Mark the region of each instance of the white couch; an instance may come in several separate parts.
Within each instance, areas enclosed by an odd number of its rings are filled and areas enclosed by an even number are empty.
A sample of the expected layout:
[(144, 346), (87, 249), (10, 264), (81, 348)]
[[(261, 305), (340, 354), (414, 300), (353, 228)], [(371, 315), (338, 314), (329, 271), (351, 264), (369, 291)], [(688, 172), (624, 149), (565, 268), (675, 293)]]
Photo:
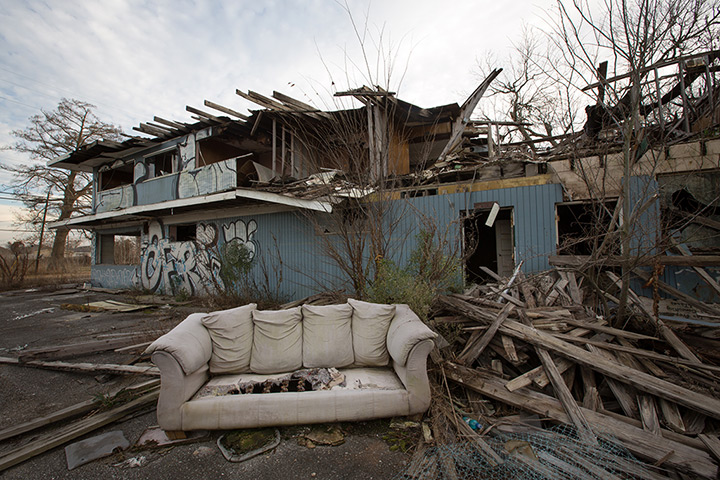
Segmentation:
[[(228, 429), (359, 420), (418, 414), (428, 409), (430, 402), (430, 391), (425, 363), (436, 336), (407, 305), (382, 305), (350, 300), (347, 304), (328, 306), (305, 306), (279, 311), (259, 311), (253, 304), (226, 311), (191, 315), (169, 332), (155, 341), (147, 350), (161, 372), (161, 388), (157, 410), (158, 424), (167, 431), (186, 431), (204, 429)], [(207, 395), (208, 391), (228, 391), (230, 386), (281, 376), (296, 369), (334, 367), (345, 375), (345, 385), (328, 390), (292, 392)]]

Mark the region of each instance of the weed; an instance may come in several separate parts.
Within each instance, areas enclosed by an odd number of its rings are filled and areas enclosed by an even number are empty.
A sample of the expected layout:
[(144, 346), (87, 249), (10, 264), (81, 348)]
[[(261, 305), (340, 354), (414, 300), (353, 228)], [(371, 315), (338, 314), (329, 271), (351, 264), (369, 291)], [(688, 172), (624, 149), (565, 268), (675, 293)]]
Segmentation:
[(446, 255), (432, 230), (423, 229), (416, 237), (417, 245), (410, 255), (406, 265), (400, 266), (388, 259), (378, 259), (376, 276), (372, 284), (368, 289), (367, 299), (372, 302), (383, 303), (406, 303), (423, 320), (427, 320), (433, 303), (437, 295), (450, 291), (457, 291), (461, 284), (461, 276), (462, 268), (459, 260), (452, 256)]

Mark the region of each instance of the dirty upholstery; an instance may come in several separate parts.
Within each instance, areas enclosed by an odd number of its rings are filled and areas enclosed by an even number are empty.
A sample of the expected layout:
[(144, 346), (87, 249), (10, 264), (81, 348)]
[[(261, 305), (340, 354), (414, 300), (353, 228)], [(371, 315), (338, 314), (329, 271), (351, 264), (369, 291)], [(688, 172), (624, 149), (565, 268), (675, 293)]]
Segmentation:
[[(149, 347), (153, 361), (161, 370), (161, 391), (157, 409), (158, 423), (166, 430), (227, 429), (267, 426), (362, 420), (423, 413), (430, 404), (430, 392), (426, 369), (426, 359), (434, 344), (432, 339), (436, 336), (407, 305), (392, 305), (393, 314), (385, 324), (385, 348), (388, 358), (387, 366), (359, 365), (355, 354), (355, 362), (339, 370), (346, 375), (346, 386), (317, 391), (209, 396), (195, 395), (203, 386), (236, 383), (242, 375), (257, 377), (261, 372), (226, 374), (210, 378), (209, 363), (212, 355), (210, 335), (202, 322), (203, 314), (193, 314)], [(328, 317), (332, 309), (323, 310), (313, 306), (309, 317), (320, 316), (310, 320), (316, 337), (303, 345), (325, 350), (317, 355), (302, 355), (313, 363), (318, 359), (330, 358), (342, 363), (348, 362), (347, 340), (337, 342), (338, 349), (346, 349), (342, 352), (328, 350), (329, 343), (338, 339), (336, 332), (322, 330), (339, 328), (347, 336), (347, 308), (339, 307), (337, 323)], [(292, 327), (295, 310), (285, 316)], [(359, 305), (367, 313), (372, 304)], [(351, 329), (357, 325), (353, 315)], [(259, 316), (255, 317), (268, 319), (261, 312)], [(185, 350), (198, 349), (194, 354)]]

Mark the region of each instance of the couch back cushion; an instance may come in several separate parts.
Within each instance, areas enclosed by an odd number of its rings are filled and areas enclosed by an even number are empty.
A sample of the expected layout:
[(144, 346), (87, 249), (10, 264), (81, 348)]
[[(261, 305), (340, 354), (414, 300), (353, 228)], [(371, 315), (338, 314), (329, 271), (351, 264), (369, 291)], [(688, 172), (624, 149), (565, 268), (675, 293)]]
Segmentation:
[(303, 364), (304, 368), (329, 367), (341, 368), (350, 365), (354, 362), (352, 334), (351, 325), (353, 309), (348, 303), (339, 305), (319, 306), (306, 305), (302, 306), (303, 342)]
[(250, 371), (250, 360), (253, 338), (253, 329), (252, 312), (257, 308), (255, 303), (227, 310), (213, 312), (203, 317), (201, 321), (208, 331), (212, 342), (212, 353), (209, 364), (210, 372), (214, 374), (229, 373), (241, 373)]
[(352, 320), (352, 334), (355, 365), (360, 366), (385, 366), (389, 364), (389, 357), (386, 342), (387, 333), (391, 322), (395, 314), (395, 305), (369, 303), (349, 298), (348, 303), (353, 307)]
[(285, 310), (267, 311), (256, 310), (252, 311), (254, 330), (250, 367), (252, 372), (264, 374), (290, 372), (301, 368), (303, 360), (302, 347), (302, 314), (301, 307), (297, 307)]

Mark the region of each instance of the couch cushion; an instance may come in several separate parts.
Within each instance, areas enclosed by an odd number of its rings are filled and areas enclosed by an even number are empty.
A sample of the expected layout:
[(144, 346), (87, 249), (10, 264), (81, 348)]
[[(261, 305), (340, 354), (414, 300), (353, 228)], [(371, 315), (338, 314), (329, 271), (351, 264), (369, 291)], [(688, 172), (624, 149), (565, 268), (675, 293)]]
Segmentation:
[(208, 314), (202, 313), (195, 313), (190, 315), (171, 330), (157, 339), (143, 352), (149, 355), (157, 351), (165, 351), (172, 355), (179, 364), (186, 375), (192, 374), (208, 363), (212, 353), (212, 342), (208, 331), (202, 324), (202, 318)]
[(250, 362), (253, 339), (253, 328), (252, 311), (256, 309), (255, 303), (227, 310), (213, 312), (202, 318), (202, 323), (209, 331), (213, 347), (209, 365), (210, 372), (214, 374), (223, 373), (235, 373), (248, 372), (250, 368)]
[(290, 372), (302, 368), (302, 319), (301, 306), (287, 310), (267, 311), (256, 310), (252, 311), (254, 326), (254, 334), (252, 348), (252, 357), (250, 363), (251, 371), (257, 373), (269, 373)]
[(348, 303), (353, 307), (352, 322), (352, 329), (353, 347), (356, 366), (384, 366), (389, 364), (389, 357), (386, 342), (386, 338), (390, 323), (395, 315), (395, 305), (369, 303), (349, 298)]
[(319, 306), (306, 305), (302, 306), (303, 344), (303, 366), (307, 368), (322, 367), (333, 367), (338, 368), (348, 366), (354, 362), (353, 347), (351, 324), (353, 309), (348, 303), (339, 305)]

